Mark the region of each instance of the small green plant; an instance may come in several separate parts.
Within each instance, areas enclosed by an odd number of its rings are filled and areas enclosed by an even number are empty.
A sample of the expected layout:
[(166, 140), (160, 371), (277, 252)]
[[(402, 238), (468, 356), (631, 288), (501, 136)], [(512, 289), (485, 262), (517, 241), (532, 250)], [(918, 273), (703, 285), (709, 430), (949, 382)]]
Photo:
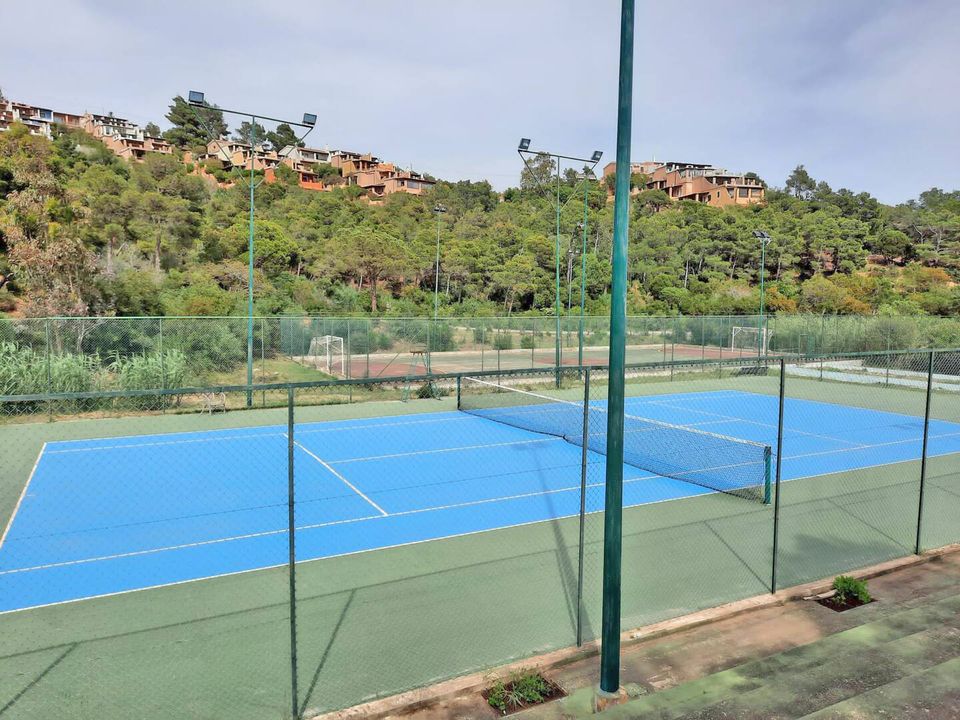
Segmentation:
[(487, 694), (487, 701), (489, 705), (503, 714), (531, 705), (542, 702), (550, 696), (555, 687), (538, 672), (530, 670), (517, 670), (506, 682), (498, 678), (492, 685)]
[(848, 576), (836, 576), (832, 586), (835, 592), (835, 598), (837, 603), (849, 603), (853, 601), (858, 601), (863, 604), (868, 603), (872, 600), (865, 581)]

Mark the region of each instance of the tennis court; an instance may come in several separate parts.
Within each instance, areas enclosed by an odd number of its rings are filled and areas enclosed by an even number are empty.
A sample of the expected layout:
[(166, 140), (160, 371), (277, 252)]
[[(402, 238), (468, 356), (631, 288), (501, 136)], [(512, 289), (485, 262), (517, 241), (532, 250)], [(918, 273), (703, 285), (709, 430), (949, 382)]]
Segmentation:
[[(287, 426), (270, 426), (50, 443), (44, 445), (0, 545), (0, 612), (12, 611), (277, 566), (286, 560), (288, 537)], [(302, 562), (576, 516), (580, 511), (582, 462), (592, 466), (591, 492), (583, 495), (587, 514), (602, 511), (604, 402), (591, 401), (587, 451), (576, 440), (583, 406), (528, 394), (506, 392), (506, 397), (525, 397), (519, 405), (504, 404), (498, 390), (469, 410), (297, 424), (294, 433), (297, 559)], [(624, 470), (624, 505), (640, 506), (720, 491), (745, 494), (744, 502), (761, 503), (767, 448), (776, 446), (778, 399), (773, 396), (724, 389), (627, 398), (627, 461)], [(785, 400), (783, 481), (920, 459), (923, 417), (800, 399)], [(960, 453), (960, 424), (930, 420), (928, 456)], [(631, 452), (631, 437), (641, 438)]]

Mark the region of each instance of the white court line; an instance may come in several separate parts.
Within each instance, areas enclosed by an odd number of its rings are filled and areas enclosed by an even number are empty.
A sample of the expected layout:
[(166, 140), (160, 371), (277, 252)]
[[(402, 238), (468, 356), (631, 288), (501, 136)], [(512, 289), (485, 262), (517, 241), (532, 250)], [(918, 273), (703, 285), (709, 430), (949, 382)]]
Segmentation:
[(15, 518), (27, 493), (29, 487), (33, 479), (40, 461), (48, 444), (44, 442), (36, 459), (26, 482), (20, 494), (16, 504), (0, 537), (0, 547), (1, 549), (13, 524)]
[(340, 480), (384, 516), (390, 515), (385, 510), (376, 503), (338, 472), (328, 463), (295, 440), (294, 445), (298, 447), (326, 468), (332, 474)]
[(555, 436), (527, 440), (515, 440), (499, 443), (495, 443), (422, 450), (398, 453), (342, 459), (342, 460), (329, 461), (329, 465), (334, 465), (413, 456), (481, 449), (518, 445), (522, 445), (564, 441), (563, 437)]
[[(274, 565), (241, 570), (143, 587), (59, 601), (9, 610), (0, 611), (0, 615), (9, 614), (36, 609), (123, 595), (150, 590), (189, 584), (202, 581), (287, 567), (287, 562)], [(296, 561), (302, 564), (422, 544), (439, 540), (444, 540), (470, 536), (497, 530), (503, 530), (535, 525), (578, 516), (578, 514), (536, 520), (455, 534), (370, 548)], [(383, 519), (383, 515), (364, 516), (364, 517), (298, 527), (294, 530), (317, 529), (328, 526)], [(707, 496), (710, 492), (700, 492), (695, 494), (668, 498), (623, 506), (627, 508), (637, 507)], [(406, 511), (388, 516), (389, 517), (441, 510), (443, 506)], [(856, 469), (858, 470), (910, 462), (906, 460), (889, 463), (881, 463)], [(623, 482), (657, 479), (658, 475), (633, 477)], [(511, 498), (495, 498), (483, 501), (474, 501), (470, 504), (499, 502)], [(817, 477), (841, 474), (852, 470), (840, 470), (822, 474)], [(781, 480), (782, 483), (806, 479), (810, 476)], [(268, 531), (263, 534), (286, 533), (287, 529), (276, 531)], [(946, 452), (929, 457), (938, 457), (955, 453)], [(35, 568), (22, 568), (12, 572), (29, 571)], [(597, 510), (586, 513), (593, 515), (604, 511)], [(233, 538), (226, 538), (215, 542), (227, 542)], [(603, 484), (597, 483), (587, 487), (599, 487)], [(159, 552), (165, 549), (154, 550), (141, 552)], [(102, 559), (110, 560), (109, 556)]]
[[(493, 443), (413, 451), (342, 459), (328, 461), (329, 465), (334, 465), (416, 456), (470, 450), (561, 441), (570, 442), (558, 435), (530, 440), (514, 440), (497, 443)], [(605, 434), (606, 430), (590, 433), (591, 437), (601, 437)], [(697, 425), (719, 424), (726, 421), (708, 421)], [(645, 432), (650, 430), (625, 430), (625, 434)], [(496, 421), (501, 425), (507, 424), (500, 421)], [(578, 443), (571, 443), (578, 446)]]
[[(149, 447), (210, 442), (267, 437), (285, 437), (285, 433), (278, 430), (277, 432), (263, 433), (255, 433), (215, 437), (136, 443), (59, 449), (49, 450), (47, 454), (58, 454), (119, 449)], [(218, 432), (217, 430), (200, 430), (196, 433), (204, 433)], [(69, 442), (87, 442), (85, 441), (65, 441)]]
[[(671, 404), (673, 401), (655, 401), (650, 404), (656, 404), (662, 407), (721, 418), (731, 421), (754, 425), (761, 427), (772, 429), (776, 429), (777, 425), (719, 413), (703, 410), (699, 410)], [(851, 445), (856, 445), (857, 443), (832, 436), (824, 435), (785, 427), (784, 430), (801, 435), (818, 438), (819, 439), (845, 443)]]
[[(0, 616), (37, 609), (124, 595), (146, 591), (195, 583), (203, 581), (288, 567), (288, 562), (278, 564), (224, 573), (154, 585), (47, 603), (21, 608), (0, 611)], [(406, 547), (442, 540), (452, 539), (481, 534), (495, 530), (503, 530), (529, 526), (578, 516), (578, 513), (556, 518), (529, 521), (487, 529), (476, 530), (434, 538), (430, 538), (348, 552), (296, 561), (299, 564), (363, 554), (384, 550)], [(624, 507), (635, 507), (703, 496), (710, 493), (698, 493), (698, 494), (630, 505)], [(378, 515), (350, 520), (336, 521), (337, 524), (367, 520), (378, 520), (384, 517)], [(603, 510), (589, 511), (588, 515), (595, 515)], [(430, 508), (423, 511), (434, 510)]]
[[(344, 430), (365, 429), (426, 424), (443, 423), (470, 420), (468, 415), (452, 411), (440, 411), (444, 414), (449, 414), (449, 417), (428, 419), (429, 420), (412, 420), (400, 422), (372, 423), (345, 426), (329, 427), (334, 423), (355, 421), (363, 418), (354, 418), (336, 421), (323, 421), (303, 423), (304, 430), (298, 425), (298, 434), (330, 432), (339, 432)], [(417, 415), (399, 415), (393, 417), (417, 417)], [(305, 429), (312, 425), (327, 426), (310, 429)], [(441, 413), (425, 413), (432, 415)]]
[[(47, 454), (57, 454), (148, 447), (211, 442), (226, 440), (242, 440), (252, 438), (275, 437), (285, 437), (284, 426), (268, 426), (277, 428), (276, 432), (253, 433), (173, 440), (166, 440), (138, 443), (122, 443), (75, 448), (71, 447), (47, 450)], [(302, 434), (388, 427), (468, 420), (468, 416), (459, 417), (455, 416), (428, 420), (416, 420), (404, 422), (374, 423), (344, 426), (338, 423), (352, 421), (357, 419), (324, 421), (320, 422), (304, 423), (303, 426), (318, 425), (335, 425), (337, 426), (311, 429), (298, 429), (298, 433)], [(221, 432), (221, 429), (200, 429), (192, 431), (179, 431), (165, 435), (204, 434)], [(91, 440), (76, 440), (72, 441), (58, 441), (72, 444), (86, 442), (91, 442)], [(155, 433), (140, 437), (156, 437)], [(244, 428), (229, 428), (226, 430), (241, 430)], [(412, 417), (400, 415), (399, 417)]]
[[(128, 552), (45, 564), (34, 566), (0, 571), (0, 576), (106, 561), (199, 547), (235, 541), (240, 541), (289, 533), (286, 527), (280, 529), (268, 530), (252, 533)], [(460, 508), (580, 490), (580, 484), (569, 487), (504, 496), (401, 511), (387, 515), (373, 515), (295, 526), (295, 532), (309, 530), (380, 519), (384, 517), (398, 517)], [(645, 480), (658, 479), (657, 475), (630, 477), (624, 480), (625, 484)], [(586, 488), (603, 487), (605, 483), (589, 483)]]
[[(916, 437), (898, 440), (846, 448), (842, 448), (826, 451), (820, 451), (805, 453), (789, 456), (784, 456), (784, 460), (800, 459), (802, 458), (859, 451), (872, 450), (872, 449), (913, 443), (922, 444), (922, 437)], [(956, 437), (960, 437), (960, 431), (946, 433), (928, 436), (928, 440)], [(928, 457), (938, 457), (945, 454), (953, 454), (952, 451), (935, 455), (928, 455)], [(892, 463), (881, 463), (877, 465), (866, 467), (876, 467), (881, 465), (894, 464), (901, 461), (896, 461)], [(852, 468), (851, 470), (858, 470), (862, 468)], [(919, 458), (912, 458), (915, 460), (921, 459)]]

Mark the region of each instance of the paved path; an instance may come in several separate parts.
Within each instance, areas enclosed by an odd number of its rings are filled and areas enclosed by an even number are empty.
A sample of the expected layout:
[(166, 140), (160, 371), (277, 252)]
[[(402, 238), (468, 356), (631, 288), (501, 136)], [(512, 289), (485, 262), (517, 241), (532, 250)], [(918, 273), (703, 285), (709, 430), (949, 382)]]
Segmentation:
[[(634, 699), (599, 714), (591, 714), (598, 659), (581, 660), (549, 674), (572, 692), (568, 698), (514, 715), (519, 720), (570, 720), (574, 718), (684, 720), (872, 720), (876, 718), (943, 720), (960, 718), (960, 553), (869, 581), (877, 602), (840, 614), (811, 602), (797, 602), (749, 613), (673, 635), (624, 647), (622, 679)], [(414, 720), (491, 718), (489, 711), (473, 695), (409, 715)]]

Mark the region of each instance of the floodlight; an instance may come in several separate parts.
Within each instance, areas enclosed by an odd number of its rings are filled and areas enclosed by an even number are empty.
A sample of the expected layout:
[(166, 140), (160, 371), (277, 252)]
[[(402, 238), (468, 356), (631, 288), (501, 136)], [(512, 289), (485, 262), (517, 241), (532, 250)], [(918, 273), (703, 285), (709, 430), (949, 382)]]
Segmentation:
[(525, 151), (529, 149), (531, 142), (530, 138), (522, 138), (519, 143), (518, 150)]
[(771, 239), (769, 234), (763, 231), (753, 231), (753, 235), (756, 239), (761, 240), (764, 242), (768, 242)]
[(444, 205), (437, 203), (434, 208), (433, 211), (437, 213), (443, 213), (447, 212), (447, 208)]
[(302, 124), (311, 127), (315, 126), (317, 118), (317, 114), (308, 113), (304, 113), (303, 116)]
[(598, 150), (594, 151), (591, 157), (591, 161), (595, 163), (599, 162), (602, 156), (602, 151)]
[(205, 104), (204, 93), (202, 92), (190, 90), (188, 94), (188, 103), (192, 105), (196, 105), (201, 106)]

